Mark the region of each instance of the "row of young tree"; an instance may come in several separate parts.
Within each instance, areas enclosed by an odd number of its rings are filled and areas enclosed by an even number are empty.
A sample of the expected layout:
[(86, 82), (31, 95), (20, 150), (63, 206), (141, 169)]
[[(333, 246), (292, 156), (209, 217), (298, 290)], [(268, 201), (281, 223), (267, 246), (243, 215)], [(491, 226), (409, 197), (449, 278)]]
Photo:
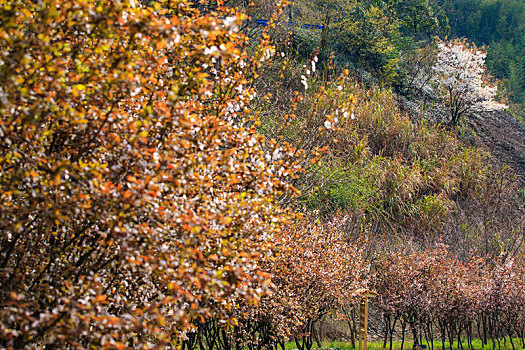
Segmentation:
[(372, 278), (372, 284), (380, 294), (375, 304), (382, 314), (384, 325), (384, 347), (392, 349), (392, 343), (394, 332), (404, 343), (406, 332), (415, 343), (428, 344), (429, 348), (434, 348), (434, 342), (440, 342), (443, 349), (449, 347), (466, 348), (473, 349), (473, 339), (479, 338), (484, 345), (500, 348), (501, 342), (510, 343), (513, 349), (525, 346), (525, 266), (522, 261), (503, 255), (495, 259), (487, 259), (476, 257), (460, 260), (448, 252), (444, 245), (428, 251), (408, 251), (391, 253), (380, 257), (376, 263), (376, 271)]

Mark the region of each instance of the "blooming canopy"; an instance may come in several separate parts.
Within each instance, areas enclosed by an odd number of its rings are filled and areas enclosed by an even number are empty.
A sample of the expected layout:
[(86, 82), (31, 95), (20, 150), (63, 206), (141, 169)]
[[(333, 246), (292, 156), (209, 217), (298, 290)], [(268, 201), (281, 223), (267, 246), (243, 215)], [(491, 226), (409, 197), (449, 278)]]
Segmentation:
[[(102, 2), (93, 0), (43, 1), (0, 1), (0, 183), (0, 347), (21, 348), (44, 344), (108, 348), (164, 346), (181, 338), (193, 320), (214, 315), (229, 323), (227, 312), (239, 298), (252, 304), (270, 287), (265, 274), (258, 273), (257, 260), (273, 252), (271, 236), (289, 217), (275, 199), (289, 188), (283, 180), (292, 173), (287, 164), (274, 165), (272, 142), (266, 142), (256, 129), (257, 122), (246, 106), (255, 92), (248, 87), (258, 65), (274, 52), (265, 39), (249, 55), (244, 52), (248, 39), (237, 30), (244, 17), (233, 10), (219, 8), (203, 15), (186, 0), (151, 2), (146, 6), (137, 1)], [(281, 145), (279, 155), (292, 152)]]
[(496, 87), (488, 84), (486, 80), (485, 63), (486, 54), (474, 45), (470, 44), (463, 40), (458, 39), (447, 42), (441, 41), (438, 45), (438, 53), (437, 60), (433, 68), (434, 75), (433, 80), (436, 86), (438, 95), (444, 102), (450, 113), (450, 124), (457, 125), (461, 116), (470, 110), (475, 105), (481, 102), (492, 100), (496, 93)]

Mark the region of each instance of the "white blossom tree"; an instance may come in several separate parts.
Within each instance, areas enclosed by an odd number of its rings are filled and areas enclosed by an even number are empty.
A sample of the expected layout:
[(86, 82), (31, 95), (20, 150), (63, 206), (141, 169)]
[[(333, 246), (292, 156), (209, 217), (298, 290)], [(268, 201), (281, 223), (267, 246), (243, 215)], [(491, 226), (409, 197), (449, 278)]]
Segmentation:
[(489, 84), (486, 77), (485, 63), (486, 53), (479, 49), (473, 44), (469, 44), (466, 40), (457, 39), (446, 42), (442, 41), (438, 43), (438, 54), (436, 62), (433, 68), (433, 79), (438, 95), (442, 100), (448, 109), (450, 114), (450, 124), (456, 126), (463, 115), (474, 107), (493, 100), (496, 92), (496, 87)]

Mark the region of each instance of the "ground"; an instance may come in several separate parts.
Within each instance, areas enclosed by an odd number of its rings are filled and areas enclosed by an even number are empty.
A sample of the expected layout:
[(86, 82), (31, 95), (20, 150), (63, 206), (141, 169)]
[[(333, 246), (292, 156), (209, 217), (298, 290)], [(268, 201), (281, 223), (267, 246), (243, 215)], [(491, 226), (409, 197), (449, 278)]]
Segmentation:
[(506, 111), (502, 110), (474, 114), (468, 117), (468, 122), (469, 126), (475, 133), (474, 144), (489, 151), (492, 157), (498, 162), (508, 164), (516, 173), (521, 184), (525, 186), (525, 125), (523, 124)]

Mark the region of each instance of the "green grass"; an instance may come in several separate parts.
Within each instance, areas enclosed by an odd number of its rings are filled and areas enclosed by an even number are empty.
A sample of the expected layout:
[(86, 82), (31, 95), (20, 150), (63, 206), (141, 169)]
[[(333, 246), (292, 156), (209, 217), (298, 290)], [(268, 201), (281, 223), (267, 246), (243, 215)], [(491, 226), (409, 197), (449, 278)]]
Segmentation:
[[(323, 342), (323, 349), (329, 349), (350, 350), (354, 349), (349, 342)], [(492, 342), (489, 340), (488, 344), (483, 347), (480, 339), (473, 339), (473, 349), (483, 349), (492, 350)], [(368, 342), (367, 350), (384, 350), (382, 341)], [(500, 339), (500, 350), (512, 350), (511, 342), (507, 339), (505, 346), (503, 339)], [(435, 339), (433, 350), (443, 350), (441, 342), (439, 339)], [(520, 339), (513, 338), (514, 344), (516, 349), (523, 349)], [(405, 341), (403, 349), (407, 350), (411, 350), (413, 345), (412, 341)], [(295, 343), (290, 342), (286, 344), (286, 349), (289, 350), (297, 349)], [(398, 341), (393, 344), (393, 350), (401, 350), (401, 342)], [(466, 340), (462, 342), (464, 350), (469, 350)], [(453, 343), (452, 349), (459, 349), (457, 341)], [(449, 342), (445, 342), (445, 350), (449, 350)], [(319, 349), (315, 343), (312, 349)], [(498, 345), (496, 341), (496, 349), (498, 349)], [(430, 345), (427, 350), (431, 350)], [(388, 344), (387, 345), (387, 349), (389, 349)], [(358, 345), (356, 342), (356, 348)]]

